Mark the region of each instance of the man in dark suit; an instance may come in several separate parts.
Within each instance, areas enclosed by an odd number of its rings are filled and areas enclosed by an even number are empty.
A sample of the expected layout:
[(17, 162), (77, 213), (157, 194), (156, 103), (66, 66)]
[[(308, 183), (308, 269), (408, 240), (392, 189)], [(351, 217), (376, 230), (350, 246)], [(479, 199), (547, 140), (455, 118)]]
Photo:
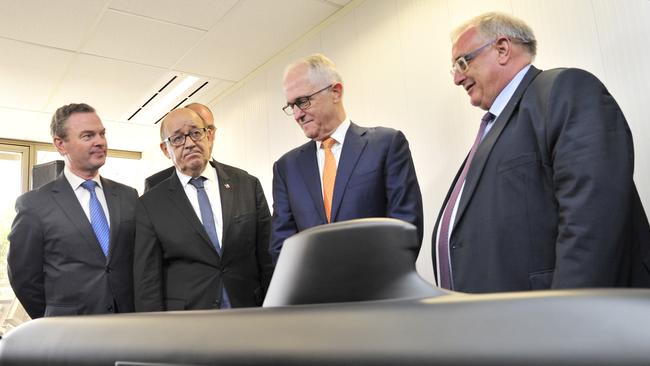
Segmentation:
[(268, 248), (270, 229), (270, 214), (260, 181), (244, 171), (221, 163), (210, 162), (210, 132), (199, 115), (187, 107), (169, 112), (161, 124), (161, 149), (174, 163), (176, 172), (141, 196), (137, 211), (137, 223), (134, 266), (136, 311), (159, 311), (261, 306), (273, 271)]
[(323, 55), (317, 54), (302, 59), (287, 67), (284, 78), (284, 89), (287, 103), (283, 110), (294, 118), (305, 134), (311, 141), (283, 155), (274, 165), (273, 188), (274, 208), (272, 224), (271, 254), (276, 262), (286, 238), (304, 229), (331, 222), (370, 217), (392, 217), (411, 223), (417, 227), (420, 242), (422, 238), (423, 219), (421, 194), (407, 140), (402, 132), (384, 127), (365, 128), (352, 123), (346, 115), (343, 103), (343, 83), (333, 63)]
[[(194, 111), (202, 118), (206, 126), (211, 132), (208, 136), (210, 156), (212, 152), (216, 128), (214, 124), (214, 118), (210, 109), (206, 106), (200, 103), (192, 103), (185, 106), (185, 107)], [(150, 176), (145, 179), (144, 190), (146, 192), (150, 190), (154, 186), (166, 179), (174, 173), (176, 169), (174, 165)]]
[(633, 181), (633, 147), (630, 129), (618, 105), (601, 82), (588, 72), (577, 69), (557, 69), (541, 71), (531, 65), (536, 52), (536, 41), (532, 31), (523, 21), (501, 13), (489, 13), (478, 16), (460, 27), (453, 35), (452, 62), (454, 83), (467, 91), (471, 104), (489, 112), (483, 118), (475, 144), (457, 175), (440, 212), (433, 234), (433, 261), (440, 286), (463, 292), (487, 292), (590, 287), (636, 286), (647, 282), (647, 248), (650, 244), (648, 223)]
[(47, 316), (133, 312), (132, 260), (135, 224), (134, 220), (137, 192), (132, 188), (101, 177), (98, 173), (99, 168), (104, 165), (107, 153), (105, 129), (93, 108), (85, 104), (71, 104), (59, 108), (52, 118), (51, 129), (54, 145), (66, 161), (64, 172), (55, 180), (18, 198), (16, 204), (17, 213), (9, 237), (8, 271), (11, 285), (19, 300), (32, 318)]

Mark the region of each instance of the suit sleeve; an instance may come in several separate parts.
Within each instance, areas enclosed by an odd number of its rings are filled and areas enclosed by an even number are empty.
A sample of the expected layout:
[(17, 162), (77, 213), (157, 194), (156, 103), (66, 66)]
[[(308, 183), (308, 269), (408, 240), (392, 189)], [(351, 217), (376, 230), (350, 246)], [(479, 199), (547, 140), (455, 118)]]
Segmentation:
[(280, 162), (276, 162), (273, 167), (273, 209), (272, 228), (270, 252), (273, 263), (276, 264), (285, 239), (296, 233), (297, 233), (297, 226), (290, 207), (285, 177), (282, 174), (282, 170), (280, 167)]
[(568, 70), (558, 76), (552, 88), (546, 113), (548, 126), (547, 147), (551, 153), (553, 168), (552, 176), (559, 215), (556, 248), (556, 261), (552, 288), (611, 286), (615, 284), (624, 251), (621, 243), (631, 207), (633, 188), (633, 147), (629, 128), (620, 108), (601, 82), (592, 75), (582, 70)]
[(273, 272), (274, 268), (269, 249), (271, 226), (271, 218), (267, 202), (261, 185), (258, 179), (255, 178), (256, 212), (257, 212), (256, 237), (256, 251), (257, 263), (261, 281), (261, 286), (265, 294), (268, 288)]
[(156, 234), (146, 209), (141, 200), (138, 200), (136, 211), (136, 229), (134, 253), (134, 299), (136, 312), (159, 311), (165, 311), (163, 299), (163, 256), (161, 244)]
[(18, 299), (32, 319), (44, 316), (46, 304), (45, 300), (44, 287), (43, 257), (44, 253), (44, 236), (40, 224), (40, 220), (25, 201), (23, 196), (16, 201), (16, 214), (9, 237), (10, 246), (8, 256), (8, 274), (11, 286)]
[(397, 131), (391, 142), (386, 160), (386, 186), (387, 208), (387, 217), (397, 218), (412, 224), (417, 228), (418, 238), (418, 249), (421, 244), (423, 237), (423, 210), (422, 197), (408, 143), (404, 135), (401, 131)]

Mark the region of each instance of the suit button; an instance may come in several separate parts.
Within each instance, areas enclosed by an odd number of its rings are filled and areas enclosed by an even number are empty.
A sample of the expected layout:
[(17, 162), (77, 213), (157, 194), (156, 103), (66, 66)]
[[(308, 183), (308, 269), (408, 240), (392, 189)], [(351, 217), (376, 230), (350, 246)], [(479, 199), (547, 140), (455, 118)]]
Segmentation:
[(108, 266), (105, 268), (105, 272), (107, 273), (111, 273), (112, 269), (112, 268)]
[(109, 313), (113, 313), (114, 311), (114, 310), (113, 306), (108, 306), (107, 310)]
[(212, 304), (214, 308), (220, 308), (220, 301), (217, 299), (215, 299)]

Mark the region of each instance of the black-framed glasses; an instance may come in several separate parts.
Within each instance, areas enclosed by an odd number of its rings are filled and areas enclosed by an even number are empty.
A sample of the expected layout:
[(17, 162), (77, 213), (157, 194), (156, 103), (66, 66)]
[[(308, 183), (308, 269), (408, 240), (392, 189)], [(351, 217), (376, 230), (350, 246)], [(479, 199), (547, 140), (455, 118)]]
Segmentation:
[(496, 43), (496, 39), (495, 39), (466, 54), (459, 57), (455, 60), (450, 71), (450, 73), (452, 76), (456, 74), (456, 72), (462, 73), (466, 72), (469, 66), (469, 62), (478, 56), (480, 53), (482, 51), (488, 47)]
[(208, 129), (207, 127), (202, 128), (191, 129), (188, 133), (175, 135), (170, 136), (161, 142), (169, 142), (172, 146), (177, 147), (184, 145), (188, 136), (193, 140), (191, 141), (197, 142), (201, 140), (206, 137)]
[(332, 87), (335, 84), (331, 84), (315, 92), (310, 95), (296, 98), (293, 103), (287, 103), (282, 109), (288, 116), (292, 116), (294, 113), (294, 107), (298, 107), (300, 110), (304, 111), (308, 109), (311, 105), (311, 101), (314, 96)]

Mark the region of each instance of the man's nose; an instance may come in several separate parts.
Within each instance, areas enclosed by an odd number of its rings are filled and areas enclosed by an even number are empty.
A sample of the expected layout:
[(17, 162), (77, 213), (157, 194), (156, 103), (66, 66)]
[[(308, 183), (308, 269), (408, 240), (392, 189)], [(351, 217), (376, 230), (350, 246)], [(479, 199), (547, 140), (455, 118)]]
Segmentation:
[(106, 139), (105, 135), (100, 134), (96, 134), (94, 138), (94, 145), (106, 145)]
[(294, 117), (296, 121), (298, 121), (305, 116), (305, 112), (297, 106), (293, 106)]
[(455, 85), (461, 85), (463, 81), (464, 81), (466, 77), (465, 74), (457, 70), (455, 70), (453, 74), (453, 81)]
[(194, 146), (196, 146), (196, 142), (188, 135), (186, 136), (185, 137), (184, 147), (186, 148), (190, 148)]

